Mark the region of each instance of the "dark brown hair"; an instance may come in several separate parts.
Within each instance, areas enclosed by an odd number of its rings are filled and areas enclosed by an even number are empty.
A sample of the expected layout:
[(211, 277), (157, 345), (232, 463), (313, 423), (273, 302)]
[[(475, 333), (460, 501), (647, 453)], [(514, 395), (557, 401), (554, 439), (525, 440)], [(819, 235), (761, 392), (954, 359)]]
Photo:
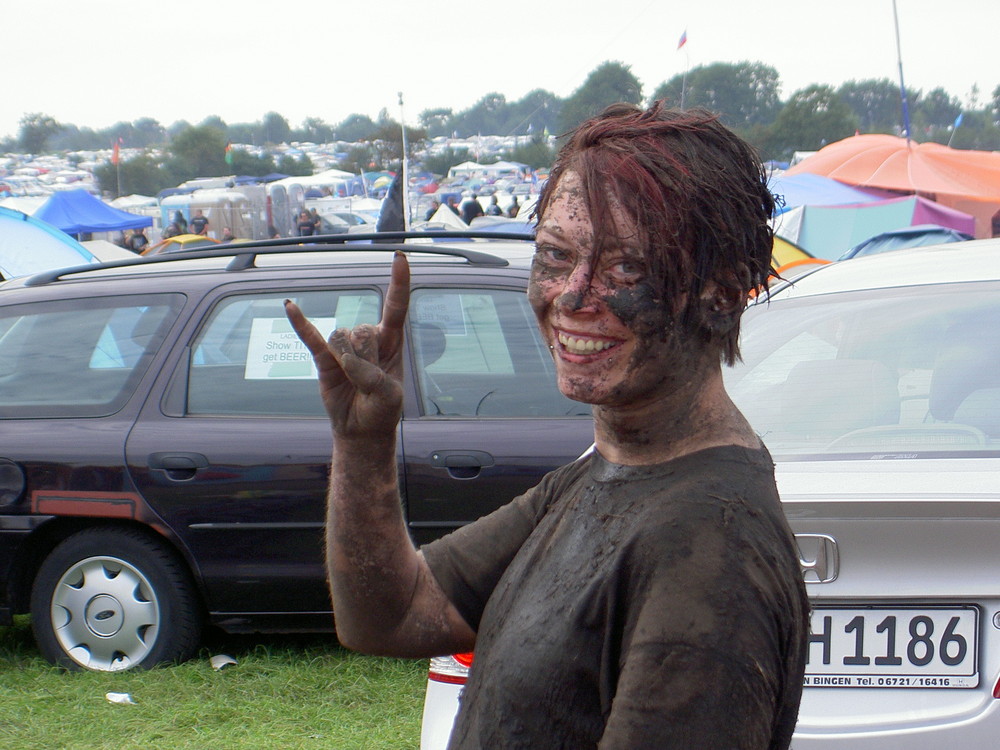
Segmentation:
[(660, 100), (645, 111), (631, 104), (615, 104), (572, 131), (561, 149), (534, 211), (539, 219), (545, 215), (561, 177), (570, 170), (580, 176), (594, 229), (595, 252), (624, 239), (624, 228), (616, 226), (612, 206), (622, 210), (636, 225), (639, 236), (628, 238), (640, 247), (654, 277), (660, 279), (664, 304), (686, 297), (685, 307), (671, 310), (673, 317), (719, 347), (724, 362), (732, 364), (739, 358), (738, 341), (741, 306), (724, 325), (705, 326), (699, 316), (700, 294), (710, 280), (744, 300), (751, 290), (766, 288), (774, 237), (769, 222), (775, 206), (759, 156), (748, 144), (718, 122), (718, 116), (703, 109), (671, 110)]

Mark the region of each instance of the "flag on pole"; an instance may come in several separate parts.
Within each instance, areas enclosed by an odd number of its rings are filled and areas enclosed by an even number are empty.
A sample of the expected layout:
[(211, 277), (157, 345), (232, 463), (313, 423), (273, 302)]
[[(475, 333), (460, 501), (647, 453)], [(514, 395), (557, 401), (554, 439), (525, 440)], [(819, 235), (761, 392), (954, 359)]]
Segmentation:
[(113, 145), (113, 151), (111, 160), (112, 164), (116, 166), (119, 164), (120, 156), (120, 147), (122, 144), (122, 138), (118, 138)]
[(405, 231), (406, 227), (404, 218), (403, 193), (405, 189), (401, 174), (397, 174), (390, 183), (386, 197), (383, 201), (376, 225), (376, 231)]
[(687, 33), (685, 29), (680, 37), (677, 48), (679, 50), (686, 44), (687, 40)]

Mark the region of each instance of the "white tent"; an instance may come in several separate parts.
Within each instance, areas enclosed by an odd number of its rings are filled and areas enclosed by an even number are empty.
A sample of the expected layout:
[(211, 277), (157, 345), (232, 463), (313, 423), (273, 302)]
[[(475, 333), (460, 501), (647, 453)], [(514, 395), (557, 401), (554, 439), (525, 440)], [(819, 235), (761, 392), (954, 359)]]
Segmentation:
[(471, 161), (467, 161), (460, 164), (450, 167), (448, 173), (448, 178), (454, 178), (460, 176), (470, 176), (482, 173), (485, 167), (477, 162)]

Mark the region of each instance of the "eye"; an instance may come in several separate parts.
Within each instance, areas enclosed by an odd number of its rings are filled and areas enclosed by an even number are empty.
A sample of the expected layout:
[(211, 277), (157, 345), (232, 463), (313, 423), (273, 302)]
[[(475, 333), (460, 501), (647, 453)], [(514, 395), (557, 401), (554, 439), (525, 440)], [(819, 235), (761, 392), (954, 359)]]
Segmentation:
[(570, 261), (570, 256), (568, 252), (555, 246), (547, 244), (541, 244), (536, 247), (535, 259), (546, 264), (562, 264)]
[(648, 273), (645, 265), (640, 259), (629, 257), (620, 257), (611, 261), (607, 267), (607, 273), (609, 280), (619, 284), (632, 284), (639, 283), (647, 277)]

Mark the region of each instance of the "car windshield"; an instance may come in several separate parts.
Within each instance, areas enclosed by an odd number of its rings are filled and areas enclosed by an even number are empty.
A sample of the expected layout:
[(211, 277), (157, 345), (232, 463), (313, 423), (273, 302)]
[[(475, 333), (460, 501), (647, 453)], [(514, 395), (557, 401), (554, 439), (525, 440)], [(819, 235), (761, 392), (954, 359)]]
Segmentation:
[(728, 391), (776, 458), (898, 458), (974, 456), (1000, 452), (1000, 338), (995, 334), (1000, 324), (1000, 296), (995, 284), (957, 284), (842, 293), (757, 304), (744, 317), (741, 345), (744, 362), (725, 372)]

